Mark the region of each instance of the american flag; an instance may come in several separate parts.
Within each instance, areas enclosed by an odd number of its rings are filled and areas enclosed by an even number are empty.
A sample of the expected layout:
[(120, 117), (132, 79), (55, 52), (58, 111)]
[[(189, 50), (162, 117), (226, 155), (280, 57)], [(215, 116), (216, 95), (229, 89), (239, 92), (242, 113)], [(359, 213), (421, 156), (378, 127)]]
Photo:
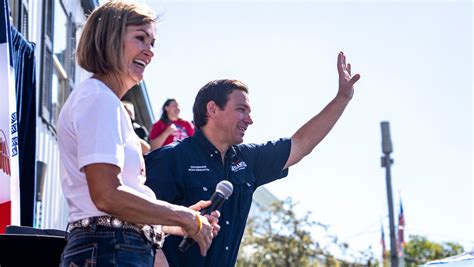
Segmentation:
[(405, 221), (402, 202), (400, 199), (400, 209), (398, 227), (398, 246), (399, 256), (402, 257), (403, 255), (403, 249), (405, 245), (404, 235)]
[(381, 240), (380, 240), (382, 248), (382, 258), (384, 262), (386, 258), (386, 251), (385, 236), (383, 227), (383, 223), (381, 226)]

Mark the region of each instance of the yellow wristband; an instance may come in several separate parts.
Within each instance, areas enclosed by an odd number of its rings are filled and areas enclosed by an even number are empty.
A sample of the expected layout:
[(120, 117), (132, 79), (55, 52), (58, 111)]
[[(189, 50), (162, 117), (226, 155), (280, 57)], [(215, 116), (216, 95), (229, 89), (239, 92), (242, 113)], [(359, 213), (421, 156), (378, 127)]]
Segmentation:
[(195, 215), (196, 219), (196, 221), (198, 224), (198, 228), (197, 232), (192, 236), (198, 235), (201, 232), (202, 228), (202, 222), (200, 217), (200, 213), (196, 211)]

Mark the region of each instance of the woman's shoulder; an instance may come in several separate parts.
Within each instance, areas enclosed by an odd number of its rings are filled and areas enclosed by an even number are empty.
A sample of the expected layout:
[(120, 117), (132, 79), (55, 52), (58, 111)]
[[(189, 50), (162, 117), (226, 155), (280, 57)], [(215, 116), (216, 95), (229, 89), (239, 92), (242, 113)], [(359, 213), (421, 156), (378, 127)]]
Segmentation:
[(96, 113), (101, 112), (116, 113), (120, 109), (121, 103), (117, 96), (109, 89), (99, 81), (94, 79), (87, 79), (76, 85), (76, 86), (69, 96), (62, 108), (62, 113), (74, 113), (89, 114), (89, 112)]
[(91, 77), (79, 83), (73, 91), (77, 91), (83, 94), (87, 94), (91, 95), (92, 94), (105, 94), (107, 95), (114, 96), (118, 99), (112, 91), (101, 81)]
[(155, 128), (155, 130), (158, 130), (166, 128), (169, 125), (166, 122), (161, 119), (159, 119), (159, 120), (155, 122), (152, 126), (152, 128)]
[(89, 79), (84, 80), (77, 85), (72, 92), (70, 96), (73, 100), (74, 98), (77, 103), (83, 100), (89, 101), (87, 102), (95, 101), (94, 99), (101, 102), (109, 102), (114, 105), (119, 105), (120, 101), (116, 95), (104, 84), (100, 81), (96, 79), (92, 78), (87, 78)]
[(163, 125), (170, 124), (168, 123), (162, 119), (159, 119), (158, 122), (157, 120), (155, 124), (159, 124)]

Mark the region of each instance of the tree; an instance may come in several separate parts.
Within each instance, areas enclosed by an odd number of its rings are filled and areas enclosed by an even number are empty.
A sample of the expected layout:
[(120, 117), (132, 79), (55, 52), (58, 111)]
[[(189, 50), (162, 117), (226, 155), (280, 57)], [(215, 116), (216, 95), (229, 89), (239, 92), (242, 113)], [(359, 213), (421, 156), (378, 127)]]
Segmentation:
[[(259, 267), (276, 266), (280, 267), (293, 266), (303, 267), (308, 266), (319, 266), (342, 267), (350, 266), (354, 267), (367, 266), (373, 266), (377, 264), (374, 258), (370, 247), (365, 251), (354, 251), (350, 249), (348, 244), (339, 240), (337, 236), (327, 234), (329, 226), (310, 219), (312, 213), (308, 212), (302, 217), (298, 217), (293, 210), (296, 204), (292, 202), (291, 197), (283, 201), (274, 202), (270, 208), (266, 209), (260, 209), (258, 215), (249, 218), (239, 253), (237, 263), (237, 267)], [(323, 246), (312, 237), (311, 231), (318, 230), (314, 227), (320, 227), (325, 236), (331, 239), (329, 246), (338, 249), (344, 254), (348, 253), (353, 256), (358, 263), (344, 261), (336, 258), (328, 252), (327, 246)]]
[(269, 210), (262, 209), (258, 216), (249, 218), (242, 243), (238, 258), (237, 266), (314, 266), (317, 256), (323, 254), (318, 244), (311, 235), (310, 231), (313, 226), (328, 227), (310, 219), (311, 212), (307, 212), (302, 218), (298, 218), (293, 210), (295, 205), (289, 197), (287, 200), (274, 202)]
[(459, 244), (451, 242), (445, 242), (441, 243), (441, 244), (429, 241), (428, 239), (422, 236), (414, 235), (410, 235), (409, 240), (406, 245), (404, 249), (406, 266), (408, 267), (420, 265), (430, 261), (457, 255), (464, 252), (463, 247)]

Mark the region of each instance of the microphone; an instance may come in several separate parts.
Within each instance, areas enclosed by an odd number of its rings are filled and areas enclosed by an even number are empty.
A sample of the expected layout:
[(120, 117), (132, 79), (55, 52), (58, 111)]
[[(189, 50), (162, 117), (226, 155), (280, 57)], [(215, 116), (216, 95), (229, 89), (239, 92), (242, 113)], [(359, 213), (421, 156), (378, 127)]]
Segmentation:
[[(221, 207), (225, 199), (231, 195), (233, 191), (233, 187), (232, 183), (226, 180), (223, 180), (217, 184), (216, 189), (210, 200), (211, 201), (211, 205), (205, 209), (201, 210), (201, 215), (209, 215), (212, 211), (217, 210)], [(185, 236), (179, 246), (179, 250), (182, 252), (186, 252), (195, 242), (192, 238)]]

